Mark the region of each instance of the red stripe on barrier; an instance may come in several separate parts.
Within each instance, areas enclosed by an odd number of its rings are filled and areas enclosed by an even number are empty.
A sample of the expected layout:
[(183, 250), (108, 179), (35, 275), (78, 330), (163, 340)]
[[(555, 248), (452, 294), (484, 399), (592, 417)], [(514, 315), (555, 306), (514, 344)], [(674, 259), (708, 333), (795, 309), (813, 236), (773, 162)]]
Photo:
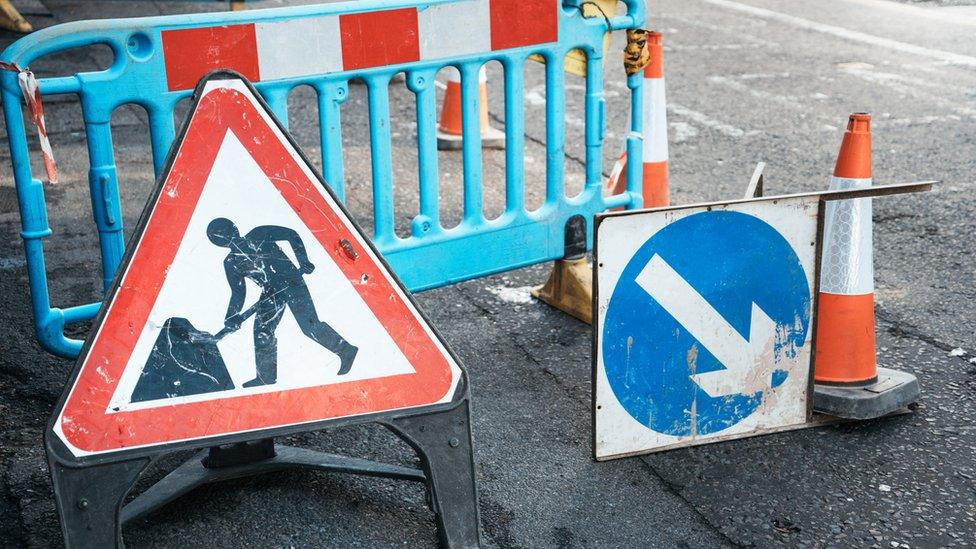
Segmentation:
[(419, 61), (420, 54), (417, 8), (406, 8), (395, 10), (339, 15), (342, 48), (343, 70), (351, 70)]
[(168, 89), (172, 91), (194, 88), (199, 80), (208, 73), (217, 69), (233, 69), (252, 81), (260, 81), (256, 35), (253, 24), (171, 30), (161, 31)]
[(552, 0), (490, 0), (491, 44), (492, 50), (508, 49), (558, 41), (557, 1)]

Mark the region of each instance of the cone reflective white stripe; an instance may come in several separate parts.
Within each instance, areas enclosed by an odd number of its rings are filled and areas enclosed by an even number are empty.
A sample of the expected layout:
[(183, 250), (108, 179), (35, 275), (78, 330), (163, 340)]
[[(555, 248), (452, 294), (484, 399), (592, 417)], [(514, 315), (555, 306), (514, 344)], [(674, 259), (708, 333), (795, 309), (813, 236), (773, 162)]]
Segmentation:
[[(870, 294), (874, 292), (873, 271), (872, 198), (867, 198), (826, 202), (825, 223), (821, 272), (821, 292), (842, 295), (853, 295)], [(873, 179), (848, 179), (834, 176), (831, 181), (830, 190), (846, 190), (870, 187)]]
[[(872, 214), (871, 198), (827, 202), (826, 206), (818, 303), (815, 379), (817, 383), (840, 384), (860, 384), (873, 382), (878, 376), (875, 351)], [(842, 143), (830, 188), (836, 190), (870, 187), (872, 182), (870, 116), (861, 112), (851, 115)]]
[[(647, 43), (650, 55), (650, 63), (644, 68), (642, 126), (644, 135), (642, 151), (642, 183), (639, 187), (642, 195), (644, 207), (656, 207), (669, 205), (668, 160), (668, 129), (667, 124), (665, 82), (663, 68), (663, 55), (662, 34), (650, 31), (647, 35)], [(607, 184), (608, 190), (614, 194), (621, 194), (627, 189), (626, 169), (627, 156), (625, 152), (614, 166)]]
[[(437, 130), (438, 149), (459, 149), (462, 145), (462, 109), (461, 78), (459, 70), (451, 65), (444, 69), (447, 78), (446, 87)], [(504, 132), (494, 128), (490, 124), (487, 95), (487, 71), (483, 65), (479, 70), (479, 126), (481, 130), (482, 147), (489, 148), (504, 148)]]
[(644, 163), (668, 163), (668, 144), (666, 104), (665, 80), (663, 74), (659, 77), (647, 77), (646, 70), (643, 86), (643, 96), (645, 108), (643, 115), (643, 124), (645, 135), (642, 152)]

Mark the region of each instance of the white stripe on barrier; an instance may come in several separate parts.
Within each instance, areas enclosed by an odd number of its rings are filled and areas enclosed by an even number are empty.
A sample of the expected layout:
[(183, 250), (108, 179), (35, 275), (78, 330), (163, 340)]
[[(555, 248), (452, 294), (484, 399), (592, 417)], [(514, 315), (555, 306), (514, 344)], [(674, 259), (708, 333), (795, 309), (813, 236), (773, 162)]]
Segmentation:
[(424, 60), (473, 54), (491, 51), (490, 6), (488, 0), (475, 0), (431, 6), (418, 12), (418, 26), (420, 41), (420, 57)]
[(643, 124), (644, 131), (643, 150), (643, 163), (654, 163), (668, 161), (667, 124), (665, 86), (665, 78), (645, 78), (643, 84), (644, 117)]
[(338, 17), (330, 16), (256, 24), (255, 28), (260, 75), (263, 80), (287, 78), (343, 71), (341, 36)]
[[(821, 274), (820, 291), (824, 293), (847, 295), (860, 295), (874, 293), (873, 273), (872, 198), (862, 198), (851, 200), (831, 201), (826, 204)], [(843, 190), (869, 187), (872, 183), (871, 179), (853, 179), (832, 177), (830, 190)]]

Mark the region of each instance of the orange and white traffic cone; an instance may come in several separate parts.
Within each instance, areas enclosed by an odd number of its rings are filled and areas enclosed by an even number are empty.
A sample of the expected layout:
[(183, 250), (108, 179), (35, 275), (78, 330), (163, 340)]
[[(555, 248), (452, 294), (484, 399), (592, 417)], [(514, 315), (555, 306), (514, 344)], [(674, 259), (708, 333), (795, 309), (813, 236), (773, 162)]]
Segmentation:
[[(852, 419), (869, 419), (890, 413), (915, 401), (919, 395), (917, 379), (911, 374), (878, 367), (876, 362), (873, 267), (872, 198), (827, 201), (824, 220), (815, 352), (815, 386), (814, 407), (817, 411)], [(871, 187), (872, 178), (870, 114), (856, 113), (851, 115), (844, 135), (830, 187), (831, 191)]]
[[(437, 130), (438, 150), (456, 150), (462, 148), (462, 117), (460, 72), (454, 67), (449, 66), (445, 68), (447, 75), (447, 83)], [(479, 126), (481, 130), (481, 142), (483, 148), (503, 149), (505, 144), (505, 136), (504, 132), (491, 126), (489, 118), (487, 87), (487, 71), (483, 65), (479, 71), (479, 102), (480, 106), (479, 121)]]
[[(643, 162), (641, 190), (644, 207), (657, 207), (669, 205), (668, 158), (668, 141), (662, 35), (658, 32), (647, 32), (647, 45), (650, 55), (649, 64), (644, 68), (643, 97), (644, 106), (642, 123), (644, 135), (642, 152)], [(625, 152), (614, 166), (607, 184), (608, 190), (613, 194), (621, 194), (627, 189), (626, 167), (627, 158)]]

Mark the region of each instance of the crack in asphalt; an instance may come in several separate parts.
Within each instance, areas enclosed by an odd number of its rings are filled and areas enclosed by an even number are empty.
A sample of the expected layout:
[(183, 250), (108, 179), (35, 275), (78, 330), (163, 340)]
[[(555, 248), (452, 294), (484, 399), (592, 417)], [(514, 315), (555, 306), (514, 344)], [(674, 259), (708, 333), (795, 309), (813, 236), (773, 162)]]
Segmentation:
[(937, 339), (935, 336), (924, 333), (921, 329), (914, 325), (904, 321), (896, 319), (894, 314), (878, 306), (875, 313), (876, 320), (887, 325), (886, 331), (893, 336), (900, 339), (913, 339), (930, 345), (944, 351), (952, 351), (956, 346)]
[(692, 502), (683, 496), (673, 483), (666, 480), (648, 460), (648, 456), (639, 456), (638, 459), (652, 474), (662, 482), (668, 492), (687, 504), (692, 511), (694, 515), (698, 517), (701, 522), (708, 526), (710, 530), (733, 547), (750, 547), (737, 542), (732, 539), (717, 526), (710, 521), (705, 514), (700, 511)]
[[(543, 139), (535, 137), (528, 132), (523, 132), (526, 139), (545, 148), (546, 148), (546, 141)], [(564, 157), (572, 161), (585, 168), (586, 164), (585, 160), (564, 151), (563, 153)], [(504, 127), (504, 120), (495, 114), (489, 113), (490, 118)], [(609, 178), (611, 173), (601, 170), (601, 174), (605, 177)]]
[[(747, 547), (733, 540), (714, 524), (700, 511), (696, 508), (694, 504), (675, 489), (651, 464), (646, 461), (646, 457), (638, 457), (639, 461), (660, 481), (667, 491), (685, 504), (706, 528), (734, 547)], [(495, 327), (499, 328), (504, 335), (509, 338), (513, 345), (517, 349), (536, 365), (542, 366), (542, 364), (523, 344), (518, 341), (517, 334), (500, 323), (496, 318), (496, 313), (476, 301), (472, 295), (461, 286), (457, 286), (457, 291), (463, 299), (479, 310), (486, 319)], [(573, 393), (572, 388), (565, 383), (554, 371), (544, 366), (542, 372), (548, 374), (555, 382), (558, 387), (564, 391), (571, 400), (581, 403), (588, 409), (591, 404), (588, 400), (581, 400)]]
[[(530, 350), (518, 340), (516, 333), (501, 325), (494, 317), (496, 313), (474, 300), (472, 296), (468, 295), (462, 287), (458, 287), (458, 291), (465, 299), (469, 303), (480, 311), (494, 326), (499, 327), (504, 334), (510, 338), (514, 348), (518, 350), (536, 365), (542, 367), (542, 373), (546, 374), (554, 380), (559, 388), (563, 390), (569, 397), (575, 401), (580, 402), (578, 398), (572, 393), (575, 387), (564, 383), (552, 369), (544, 366), (542, 362), (532, 354)], [(590, 402), (583, 402), (588, 406)]]

